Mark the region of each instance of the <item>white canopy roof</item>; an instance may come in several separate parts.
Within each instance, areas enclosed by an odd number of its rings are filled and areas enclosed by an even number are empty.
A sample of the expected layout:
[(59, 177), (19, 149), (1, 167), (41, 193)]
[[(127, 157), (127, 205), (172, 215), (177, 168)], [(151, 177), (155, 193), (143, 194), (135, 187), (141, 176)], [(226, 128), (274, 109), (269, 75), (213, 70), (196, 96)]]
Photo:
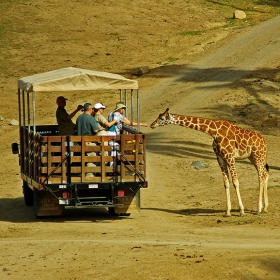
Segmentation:
[(120, 75), (83, 69), (79, 68), (69, 67), (48, 72), (37, 74), (30, 76), (24, 77), (18, 80), (18, 88), (23, 90), (26, 92), (46, 92), (69, 91), (77, 91), (109, 89), (138, 89), (138, 81), (128, 79)]

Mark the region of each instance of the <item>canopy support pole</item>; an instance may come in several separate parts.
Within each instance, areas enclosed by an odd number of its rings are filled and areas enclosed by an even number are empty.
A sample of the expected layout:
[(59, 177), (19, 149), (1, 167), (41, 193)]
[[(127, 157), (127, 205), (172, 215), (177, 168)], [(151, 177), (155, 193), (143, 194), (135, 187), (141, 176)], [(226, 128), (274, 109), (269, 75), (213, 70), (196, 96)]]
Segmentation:
[(139, 132), (140, 130), (140, 100), (139, 95), (139, 91), (138, 89), (136, 90), (137, 98), (136, 96), (137, 100), (137, 120), (138, 124), (137, 128)]

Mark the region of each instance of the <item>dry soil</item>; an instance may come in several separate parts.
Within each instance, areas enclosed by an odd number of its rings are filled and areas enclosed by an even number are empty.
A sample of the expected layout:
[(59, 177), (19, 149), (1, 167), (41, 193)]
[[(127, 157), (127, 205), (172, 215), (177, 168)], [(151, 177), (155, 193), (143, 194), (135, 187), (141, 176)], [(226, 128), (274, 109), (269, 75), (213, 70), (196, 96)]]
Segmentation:
[[(248, 10), (249, 18), (238, 22), (230, 20), (231, 14), (225, 15), (223, 6), (214, 1), (117, 1), (42, 1), (0, 3), (5, 12), (2, 16), (2, 30), (0, 91), (1, 115), (4, 119), (0, 121), (1, 153), (0, 180), (0, 279), (7, 279), (163, 279), (280, 279), (280, 186), (279, 182), (280, 68), (280, 17), (264, 18), (270, 6), (257, 5)], [(235, 194), (232, 188), (232, 217), (224, 218), (226, 203), (221, 173), (211, 147), (212, 139), (206, 134), (178, 126), (168, 126), (156, 129), (142, 128), (147, 135), (147, 151), (149, 188), (141, 191), (141, 211), (128, 217), (109, 217), (106, 210), (68, 210), (63, 216), (36, 220), (33, 215), (33, 209), (24, 205), (17, 156), (11, 154), (11, 143), (18, 141), (18, 127), (9, 124), (12, 119), (17, 119), (17, 78), (69, 66), (117, 73), (139, 81), (142, 107), (141, 113), (142, 121), (150, 123), (168, 107), (172, 113), (230, 120), (243, 127), (257, 130), (268, 140), (268, 161), (270, 168), (268, 213), (257, 215), (258, 187), (257, 173), (249, 161), (237, 162), (237, 169), (246, 216), (240, 218)], [(111, 110), (117, 100), (108, 93), (101, 97), (95, 93), (85, 93), (81, 95), (66, 93), (69, 98), (67, 109), (71, 112), (82, 100), (103, 101)], [(56, 93), (39, 97), (39, 117), (46, 123), (55, 123)], [(149, 73), (139, 78), (131, 74), (132, 68), (149, 66)], [(196, 160), (206, 163), (206, 169), (198, 170), (191, 166)]]

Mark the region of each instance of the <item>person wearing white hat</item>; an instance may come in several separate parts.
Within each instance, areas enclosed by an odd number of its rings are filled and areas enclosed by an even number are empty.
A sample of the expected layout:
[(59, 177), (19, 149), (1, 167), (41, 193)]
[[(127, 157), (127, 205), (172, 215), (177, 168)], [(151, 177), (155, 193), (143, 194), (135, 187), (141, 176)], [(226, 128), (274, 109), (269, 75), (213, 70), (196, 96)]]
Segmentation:
[(94, 117), (99, 127), (99, 133), (98, 131), (97, 135), (108, 135), (108, 131), (107, 130), (116, 123), (117, 123), (117, 120), (113, 120), (110, 122), (102, 115), (106, 106), (99, 102), (94, 105)]
[[(137, 123), (129, 120), (124, 116), (125, 108), (126, 110), (126, 106), (123, 102), (119, 102), (116, 104), (116, 108), (109, 114), (108, 119), (109, 122), (116, 120), (116, 125), (114, 125), (114, 129), (117, 135), (121, 134), (122, 132), (122, 123), (123, 123), (130, 126), (136, 126), (139, 124)], [(144, 126), (146, 127), (149, 125), (146, 123), (139, 123), (140, 126)], [(110, 131), (112, 130), (110, 129), (109, 129)]]
[(59, 135), (74, 135), (75, 133), (75, 125), (72, 120), (72, 119), (76, 114), (79, 111), (84, 107), (82, 105), (78, 105), (78, 107), (70, 114), (68, 114), (65, 108), (67, 99), (63, 96), (58, 96), (56, 102), (58, 106), (58, 107), (56, 111), (56, 116), (58, 127)]

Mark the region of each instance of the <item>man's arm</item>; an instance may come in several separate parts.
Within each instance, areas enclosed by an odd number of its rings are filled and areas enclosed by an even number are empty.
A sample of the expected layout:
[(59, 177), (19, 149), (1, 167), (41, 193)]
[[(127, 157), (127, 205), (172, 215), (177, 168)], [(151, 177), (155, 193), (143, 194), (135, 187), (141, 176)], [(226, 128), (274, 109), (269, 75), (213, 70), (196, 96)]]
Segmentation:
[(110, 122), (105, 122), (104, 125), (108, 127), (110, 127), (118, 122), (117, 120), (114, 120)]
[(96, 133), (99, 131), (99, 127), (95, 119), (92, 117), (90, 123), (91, 127), (93, 132)]
[(67, 119), (69, 120), (73, 118), (76, 114), (76, 113), (82, 109), (84, 107), (82, 105), (78, 105), (78, 106), (75, 111), (73, 111), (70, 115), (69, 113)]
[[(132, 122), (126, 118), (123, 118), (122, 122), (128, 125), (132, 126), (136, 126), (139, 124), (135, 122)], [(140, 121), (140, 124), (139, 122), (140, 126), (145, 126), (146, 127), (149, 125), (146, 123), (141, 123)]]
[(103, 126), (110, 127), (118, 122), (116, 119), (111, 120), (113, 121), (108, 121), (103, 115), (99, 114), (98, 115), (98, 119), (95, 120), (99, 121), (102, 125)]

